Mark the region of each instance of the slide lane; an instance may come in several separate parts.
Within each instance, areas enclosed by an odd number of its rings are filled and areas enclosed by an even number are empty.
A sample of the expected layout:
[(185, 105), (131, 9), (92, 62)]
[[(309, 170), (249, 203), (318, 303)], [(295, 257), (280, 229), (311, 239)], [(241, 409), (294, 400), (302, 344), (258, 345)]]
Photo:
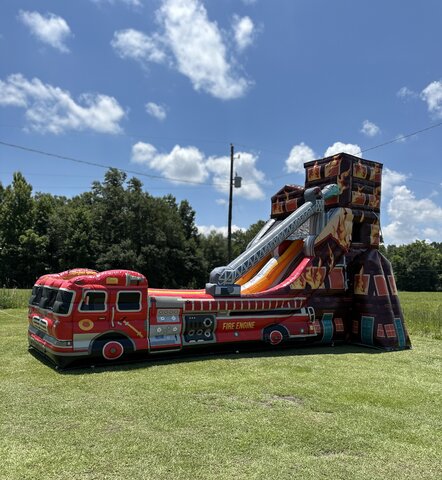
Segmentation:
[(272, 257), (271, 256), (271, 255), (267, 255), (259, 262), (247, 272), (234, 283), (238, 285), (243, 285), (250, 281), (267, 263)]
[(287, 286), (294, 282), (304, 271), (311, 263), (312, 257), (301, 257), (294, 270), (290, 274), (289, 276), (285, 278), (282, 282), (272, 287), (270, 286), (265, 290), (253, 293), (251, 292), (244, 295), (243, 297), (258, 298), (266, 296), (272, 296), (276, 295), (281, 294)]
[(300, 253), (303, 247), (303, 240), (294, 240), (279, 258), (271, 257), (257, 274), (242, 286), (241, 295), (245, 295), (257, 293), (268, 289), (283, 276), (287, 269), (293, 261)]

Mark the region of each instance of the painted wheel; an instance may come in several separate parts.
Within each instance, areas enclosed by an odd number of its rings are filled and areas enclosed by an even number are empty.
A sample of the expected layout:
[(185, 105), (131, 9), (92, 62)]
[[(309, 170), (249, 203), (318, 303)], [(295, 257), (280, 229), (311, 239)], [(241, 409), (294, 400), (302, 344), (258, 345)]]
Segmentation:
[(283, 340), (284, 337), (283, 337), (282, 333), (278, 330), (274, 330), (270, 333), (269, 337), (269, 341), (271, 345), (276, 345), (280, 344)]
[(121, 357), (124, 353), (124, 346), (119, 341), (111, 340), (110, 340), (103, 345), (102, 350), (101, 352), (104, 359), (110, 361), (115, 360)]
[(275, 326), (270, 326), (265, 329), (263, 333), (263, 340), (272, 346), (276, 346), (279, 345), (285, 341), (288, 340), (289, 336), (287, 330), (283, 327), (279, 325), (273, 325)]

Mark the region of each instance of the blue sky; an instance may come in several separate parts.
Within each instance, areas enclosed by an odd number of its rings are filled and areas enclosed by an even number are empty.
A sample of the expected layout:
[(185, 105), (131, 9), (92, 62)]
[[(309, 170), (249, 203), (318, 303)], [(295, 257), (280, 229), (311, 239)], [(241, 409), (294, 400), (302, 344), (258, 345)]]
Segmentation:
[[(303, 162), (344, 150), (354, 153), (442, 122), (441, 2), (437, 0), (409, 1), (271, 0), (93, 0), (61, 1), (3, 0), (0, 21), (0, 141), (137, 172), (151, 195), (174, 194), (178, 200), (187, 198), (197, 213), (197, 223), (204, 233), (211, 228), (226, 230), (230, 142), (236, 146), (235, 170), (243, 177), (243, 187), (234, 191), (233, 225), (243, 228), (270, 215), (270, 197), (286, 183), (304, 184)], [(384, 163), (384, 183), (382, 203), (382, 225), (385, 242), (399, 244), (419, 239), (442, 242), (442, 126), (367, 152), (363, 157)], [(9, 185), (14, 171), (22, 171), (35, 190), (71, 196), (89, 189), (93, 180), (102, 180), (105, 169), (32, 153), (0, 144), (0, 181)]]

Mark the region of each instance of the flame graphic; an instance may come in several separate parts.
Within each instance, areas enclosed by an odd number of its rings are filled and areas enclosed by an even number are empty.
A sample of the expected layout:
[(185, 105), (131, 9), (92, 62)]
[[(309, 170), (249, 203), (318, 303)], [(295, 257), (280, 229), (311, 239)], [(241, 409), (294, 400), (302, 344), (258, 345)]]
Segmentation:
[(333, 268), (334, 264), (334, 255), (332, 250), (329, 244), (328, 246), (328, 250), (329, 254), (328, 259), (329, 263), (328, 265), (330, 269)]
[(380, 179), (381, 169), (379, 164), (375, 164), (375, 167), (371, 169), (370, 170), (370, 181), (377, 181)]
[(338, 174), (338, 170), (340, 163), (340, 158), (339, 156), (335, 156), (332, 161), (326, 164), (325, 167), (325, 177), (328, 177), (333, 176)]
[(340, 194), (342, 194), (348, 187), (348, 185), (345, 185), (345, 181), (348, 176), (349, 178), (350, 172), (350, 167), (349, 169), (337, 176), (337, 186), (338, 184)]
[(282, 203), (278, 203), (280, 202), (274, 204), (272, 210), (274, 214), (278, 214), (283, 212), (283, 208)]
[(368, 293), (369, 279), (370, 275), (366, 274), (364, 274), (364, 267), (362, 266), (360, 271), (359, 274), (356, 274), (355, 277), (354, 293), (360, 295), (367, 295)]
[(352, 194), (352, 203), (359, 204), (364, 204), (365, 202), (365, 194), (363, 193), (364, 187), (359, 185), (357, 187), (357, 191), (353, 191)]
[(335, 232), (334, 231), (334, 236), (339, 243), (340, 244), (346, 248), (348, 248), (350, 244), (350, 240), (351, 234), (347, 233), (345, 225), (346, 223), (346, 217), (347, 213), (345, 209), (340, 213), (339, 217)]
[(380, 204), (380, 199), (381, 187), (379, 186), (375, 188), (374, 193), (374, 194), (370, 196), (370, 198), (369, 205), (374, 208), (379, 208)]
[(301, 274), (295, 281), (290, 284), (290, 289), (302, 290), (305, 289), (306, 284), (306, 280), (305, 279), (304, 274)]
[(353, 175), (356, 177), (360, 178), (365, 179), (365, 178), (367, 174), (367, 166), (362, 164), (361, 160), (359, 160), (358, 163), (354, 164), (353, 171)]
[(320, 179), (320, 167), (317, 162), (315, 162), (314, 166), (308, 169), (308, 177), (309, 181), (314, 180)]
[(371, 225), (370, 243), (373, 245), (379, 245), (380, 237), (380, 228), (378, 220)]
[(317, 267), (313, 266), (306, 269), (305, 274), (305, 280), (308, 285), (314, 290), (318, 289), (322, 284), (324, 280), (326, 272), (326, 268), (322, 266), (322, 260), (320, 257)]

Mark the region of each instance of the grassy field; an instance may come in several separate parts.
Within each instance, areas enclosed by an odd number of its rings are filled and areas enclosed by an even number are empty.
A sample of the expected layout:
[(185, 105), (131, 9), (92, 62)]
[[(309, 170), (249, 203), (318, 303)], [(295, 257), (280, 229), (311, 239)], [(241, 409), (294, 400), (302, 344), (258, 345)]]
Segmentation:
[(442, 292), (401, 292), (399, 294), (406, 324), (411, 335), (420, 335), (429, 336), (436, 339), (442, 340)]
[(28, 304), (28, 301), (32, 290), (22, 289), (4, 289), (0, 289), (0, 309), (13, 309), (26, 308)]
[[(0, 431), (1, 479), (41, 479), (263, 479), (440, 479), (442, 468), (442, 342), (436, 338), (442, 294), (401, 294), (405, 313), (419, 315), (409, 326), (414, 349), (407, 351), (388, 353), (348, 346), (304, 348), (283, 351), (185, 358), (173, 361), (159, 359), (111, 368), (81, 369), (58, 373), (27, 353), (26, 328), (26, 309), (1, 310)], [(435, 326), (425, 327), (426, 318), (434, 319)], [(427, 318), (428, 306), (436, 313)]]
[[(400, 292), (400, 298), (408, 330), (411, 335), (423, 335), (442, 340), (442, 292)], [(31, 291), (30, 290), (10, 289), (0, 289), (0, 309), (7, 309), (26, 308)]]

